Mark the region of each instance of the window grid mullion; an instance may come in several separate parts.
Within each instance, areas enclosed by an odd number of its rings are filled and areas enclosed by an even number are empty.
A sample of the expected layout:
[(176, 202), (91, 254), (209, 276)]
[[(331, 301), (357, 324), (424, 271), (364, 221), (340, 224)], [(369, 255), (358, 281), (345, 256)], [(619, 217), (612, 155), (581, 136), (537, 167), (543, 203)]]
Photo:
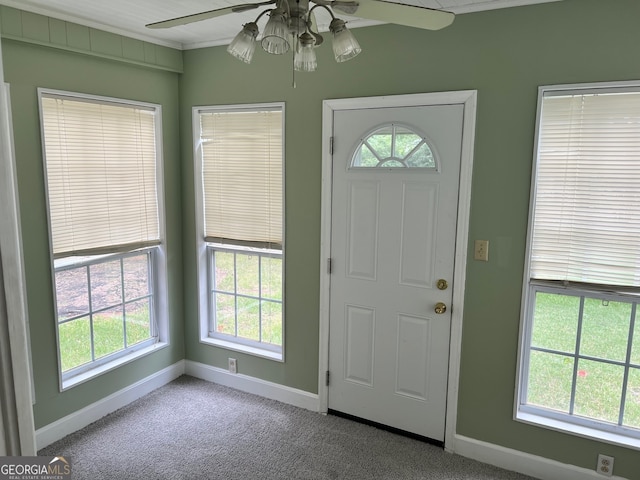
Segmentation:
[(120, 264), (121, 289), (122, 303), (122, 313), (123, 335), (123, 343), (125, 350), (128, 345), (127, 339), (126, 310), (126, 300), (125, 302), (126, 297), (124, 275), (124, 259), (120, 257), (119, 265)]
[(369, 149), (372, 153), (377, 159), (378, 160), (378, 164), (375, 166), (378, 167), (383, 161), (383, 160), (379, 154), (377, 152), (370, 144), (367, 140), (364, 140), (363, 142)]
[(238, 337), (238, 286), (237, 263), (237, 253), (234, 253), (234, 258), (233, 256), (234, 261), (233, 266), (234, 264), (234, 303), (235, 307), (234, 309), (235, 329), (234, 336)]
[(395, 124), (392, 125), (391, 138), (391, 144), (390, 157), (392, 158), (396, 158), (396, 128), (397, 128)]
[(426, 141), (423, 139), (404, 157), (403, 162), (407, 167), (406, 163), (422, 146), (426, 144)]
[(261, 343), (263, 339), (262, 302), (262, 263), (263, 259), (262, 256), (258, 256), (258, 308), (259, 312), (258, 323), (259, 330), (258, 335), (259, 340)]
[(585, 297), (581, 296), (580, 299), (579, 313), (577, 331), (576, 338), (576, 342), (572, 380), (570, 403), (569, 414), (573, 415), (574, 413), (577, 382), (578, 365), (580, 358), (580, 346), (582, 333), (584, 306)]
[(270, 302), (279, 304), (282, 303), (281, 300), (274, 299), (272, 300), (268, 298), (258, 296), (254, 295), (246, 294), (241, 293), (235, 294), (221, 290), (212, 290), (212, 293), (219, 293), (231, 295), (234, 295), (240, 298), (250, 299), (257, 300), (263, 299)]
[(215, 286), (217, 281), (216, 266), (216, 252), (209, 247), (206, 247), (207, 269), (207, 279), (211, 279), (211, 284), (208, 289), (208, 296), (207, 300), (210, 314), (209, 317), (208, 324), (209, 335), (216, 331), (217, 327), (217, 311), (215, 307), (217, 303), (216, 297)]
[[(68, 318), (58, 323), (63, 324), (68, 323), (81, 318), (85, 316), (89, 313), (97, 314), (105, 312), (114, 308), (122, 305), (122, 302), (117, 304), (112, 304), (102, 308), (87, 312), (82, 313), (73, 317)], [(131, 300), (124, 302), (124, 304), (129, 304), (134, 303), (141, 300), (148, 299), (152, 299), (152, 295), (148, 294), (148, 295), (137, 297)]]
[[(578, 359), (591, 361), (596, 362), (623, 367), (627, 364), (623, 361), (619, 361), (607, 359), (584, 355), (579, 355)], [(554, 354), (574, 359), (576, 358), (575, 353), (572, 353), (540, 347), (533, 346), (529, 349), (536, 351)], [(640, 368), (634, 364), (630, 364), (629, 367)]]
[[(158, 332), (159, 328), (157, 324), (158, 315), (156, 309), (156, 300), (155, 293), (158, 289), (156, 286), (156, 270), (154, 269), (155, 259), (153, 251), (149, 251), (146, 255), (147, 275), (147, 297), (149, 300), (148, 304), (150, 335), (153, 339), (159, 336)], [(134, 299), (131, 302), (138, 300)]]
[(624, 370), (624, 375), (621, 396), (618, 425), (622, 426), (624, 422), (624, 418), (626, 402), (626, 397), (629, 375), (631, 360), (633, 341), (633, 337), (635, 326), (637, 303), (633, 302), (632, 304), (628, 340), (627, 347), (626, 360)]
[(91, 362), (95, 361), (95, 352), (94, 335), (94, 331), (93, 316), (94, 316), (92, 300), (92, 291), (91, 278), (90, 265), (87, 265), (86, 268), (87, 273), (88, 295), (89, 317), (90, 336), (91, 358)]

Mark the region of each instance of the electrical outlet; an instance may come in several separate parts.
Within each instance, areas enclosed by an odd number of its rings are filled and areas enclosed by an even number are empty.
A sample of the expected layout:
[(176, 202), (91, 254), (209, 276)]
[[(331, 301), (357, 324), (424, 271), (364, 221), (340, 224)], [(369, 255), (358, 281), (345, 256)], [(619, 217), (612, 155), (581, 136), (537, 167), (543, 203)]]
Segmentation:
[(237, 362), (235, 358), (228, 358), (228, 369), (230, 373), (236, 374), (237, 372)]
[(614, 461), (614, 457), (608, 456), (599, 453), (598, 458), (596, 472), (604, 476), (612, 476), (613, 474)]
[(488, 261), (488, 257), (489, 241), (487, 240), (475, 240), (474, 249), (474, 259), (481, 261)]

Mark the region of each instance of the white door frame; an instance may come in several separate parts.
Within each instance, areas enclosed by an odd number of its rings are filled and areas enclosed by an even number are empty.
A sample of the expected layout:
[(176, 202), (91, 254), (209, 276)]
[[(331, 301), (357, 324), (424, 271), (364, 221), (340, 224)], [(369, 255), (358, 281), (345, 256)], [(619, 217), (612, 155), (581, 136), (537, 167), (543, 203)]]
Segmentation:
[(0, 40), (0, 223), (3, 227), (0, 231), (0, 245), (2, 265), (0, 269), (0, 288), (4, 297), (4, 304), (0, 306), (0, 319), (2, 323), (0, 343), (11, 352), (5, 352), (4, 360), (11, 359), (11, 371), (5, 371), (0, 377), (0, 394), (3, 398), (15, 403), (15, 412), (11, 409), (0, 413), (6, 415), (7, 422), (0, 421), (0, 455), (12, 455), (33, 456), (37, 454), (33, 410), (34, 388), (31, 364), (30, 346), (20, 220), (11, 115), (9, 87), (4, 81), (2, 45)]
[[(3, 359), (11, 359), (12, 371), (5, 371), (3, 375), (0, 390), (10, 402), (15, 402), (15, 416), (13, 410), (4, 411), (10, 423), (2, 425), (1, 435), (11, 437), (11, 445), (7, 444), (3, 445), (11, 455), (36, 456), (36, 448), (33, 409), (33, 378), (31, 372), (31, 358), (29, 350), (28, 321), (18, 198), (17, 193), (17, 183), (13, 150), (13, 134), (10, 115), (9, 88), (0, 78), (0, 223), (4, 228), (0, 230), (0, 244), (2, 267), (0, 271), (0, 289), (3, 289), (4, 299), (1, 306), (0, 319), (3, 324), (0, 333), (8, 338), (2, 338), (3, 347), (9, 347), (9, 352)], [(0, 49), (0, 63), (2, 62)]]
[(341, 110), (373, 108), (460, 104), (464, 105), (456, 239), (454, 263), (452, 309), (445, 435), (445, 449), (453, 452), (456, 429), (464, 296), (466, 273), (471, 190), (477, 97), (477, 90), (460, 91), (328, 100), (323, 101), (322, 162), (321, 244), (320, 312), (319, 325), (319, 378), (318, 391), (320, 412), (326, 413), (328, 409), (328, 388), (325, 380), (329, 365), (329, 322), (331, 277), (328, 273), (327, 262), (331, 252), (332, 166), (331, 139), (333, 131), (333, 112)]

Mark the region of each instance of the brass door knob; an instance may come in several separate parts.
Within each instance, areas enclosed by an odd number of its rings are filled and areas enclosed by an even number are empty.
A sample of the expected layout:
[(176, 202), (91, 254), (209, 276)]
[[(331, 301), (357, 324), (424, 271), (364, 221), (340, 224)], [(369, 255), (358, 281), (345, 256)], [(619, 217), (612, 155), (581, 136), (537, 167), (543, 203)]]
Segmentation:
[(447, 308), (445, 304), (441, 302), (438, 302), (436, 305), (434, 310), (436, 314), (441, 314), (445, 313)]

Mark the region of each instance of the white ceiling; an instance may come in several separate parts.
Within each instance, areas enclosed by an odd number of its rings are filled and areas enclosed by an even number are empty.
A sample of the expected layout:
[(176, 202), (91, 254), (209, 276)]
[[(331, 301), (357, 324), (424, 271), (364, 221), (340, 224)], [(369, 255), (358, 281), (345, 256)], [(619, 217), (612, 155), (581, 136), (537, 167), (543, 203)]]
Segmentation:
[[(77, 0), (0, 0), (0, 4), (88, 26), (158, 44), (180, 49), (187, 49), (226, 44), (237, 34), (243, 24), (255, 20), (258, 11), (254, 10), (246, 13), (236, 13), (183, 26), (166, 29), (146, 29), (146, 24), (242, 3), (252, 3), (256, 0)], [(389, 1), (445, 10), (458, 14), (556, 1), (560, 0), (389, 0)], [(342, 15), (339, 17), (349, 21), (349, 28), (366, 26), (381, 23)], [(317, 19), (321, 31), (326, 31), (330, 17), (319, 8)]]

